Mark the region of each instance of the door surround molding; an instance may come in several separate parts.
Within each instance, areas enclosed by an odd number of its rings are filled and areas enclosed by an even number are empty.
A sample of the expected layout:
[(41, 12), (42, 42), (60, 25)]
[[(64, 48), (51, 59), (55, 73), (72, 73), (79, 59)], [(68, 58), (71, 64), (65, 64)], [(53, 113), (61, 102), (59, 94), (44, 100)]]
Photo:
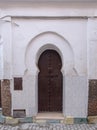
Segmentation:
[[(50, 49), (54, 50), (58, 52), (61, 58), (62, 62), (62, 66), (61, 71), (63, 75), (63, 99), (65, 96), (65, 77), (66, 75), (70, 76), (75, 74), (74, 65), (74, 55), (73, 50), (71, 45), (62, 35), (55, 32), (47, 31), (49, 32), (44, 32), (37, 35), (33, 38), (31, 39), (26, 48), (25, 55), (25, 70), (24, 77), (28, 82), (28, 77), (32, 77), (33, 81), (32, 82), (33, 86), (32, 86), (35, 93), (34, 93), (33, 104), (34, 109), (33, 110), (34, 115), (38, 113), (38, 72), (39, 74), (38, 61), (40, 56), (45, 50)], [(65, 100), (63, 103), (63, 113), (65, 113)], [(33, 98), (33, 94), (32, 92), (32, 96)]]
[[(31, 74), (32, 72), (36, 74), (37, 71), (37, 73), (39, 72), (38, 65), (38, 61), (40, 56), (45, 50), (50, 49), (56, 50), (59, 54), (61, 58), (62, 62), (62, 67), (61, 72), (62, 70), (63, 75), (69, 75), (70, 73), (70, 76), (75, 73), (74, 70), (74, 54), (71, 44), (61, 35), (55, 32), (53, 32), (47, 31), (49, 32), (44, 32), (37, 35), (35, 37), (31, 39), (26, 48), (25, 55), (25, 71), (29, 71)], [(32, 59), (33, 57), (33, 61)], [(68, 66), (67, 64), (68, 62)]]

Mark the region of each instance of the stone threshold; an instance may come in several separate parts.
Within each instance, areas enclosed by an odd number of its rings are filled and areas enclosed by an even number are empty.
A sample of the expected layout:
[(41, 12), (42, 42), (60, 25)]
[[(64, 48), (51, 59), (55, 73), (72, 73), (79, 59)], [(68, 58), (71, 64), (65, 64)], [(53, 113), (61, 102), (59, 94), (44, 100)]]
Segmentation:
[(63, 114), (61, 113), (53, 112), (49, 112), (47, 113), (38, 113), (36, 117), (36, 120), (41, 119), (57, 119), (61, 120), (65, 118)]
[(63, 114), (62, 113), (54, 112), (46, 112), (44, 113), (38, 113), (36, 117), (34, 117), (34, 122), (37, 123), (63, 123), (65, 118)]

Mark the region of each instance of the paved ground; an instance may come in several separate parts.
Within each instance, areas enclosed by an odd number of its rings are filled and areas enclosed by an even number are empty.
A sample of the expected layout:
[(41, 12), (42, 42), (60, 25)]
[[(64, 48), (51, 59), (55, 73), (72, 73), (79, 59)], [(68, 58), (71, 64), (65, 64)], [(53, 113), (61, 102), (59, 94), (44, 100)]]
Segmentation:
[(71, 125), (57, 124), (40, 124), (29, 123), (25, 124), (21, 124), (16, 126), (3, 125), (0, 125), (0, 130), (97, 130), (97, 125), (92, 125), (94, 124), (88, 125), (89, 124), (84, 124), (78, 125), (80, 124)]

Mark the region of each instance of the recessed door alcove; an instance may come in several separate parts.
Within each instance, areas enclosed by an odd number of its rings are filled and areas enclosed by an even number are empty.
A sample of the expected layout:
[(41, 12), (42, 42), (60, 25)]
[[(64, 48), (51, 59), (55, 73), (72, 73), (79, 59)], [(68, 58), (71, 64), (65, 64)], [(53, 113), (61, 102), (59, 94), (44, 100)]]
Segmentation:
[(38, 63), (38, 66), (40, 71), (38, 75), (38, 112), (62, 112), (62, 106), (63, 108), (62, 101), (63, 103), (62, 99), (63, 95), (62, 97), (63, 90), (62, 92), (63, 86), (63, 77), (61, 72), (62, 64), (60, 56), (57, 52), (58, 51), (52, 50), (45, 50), (40, 56)]

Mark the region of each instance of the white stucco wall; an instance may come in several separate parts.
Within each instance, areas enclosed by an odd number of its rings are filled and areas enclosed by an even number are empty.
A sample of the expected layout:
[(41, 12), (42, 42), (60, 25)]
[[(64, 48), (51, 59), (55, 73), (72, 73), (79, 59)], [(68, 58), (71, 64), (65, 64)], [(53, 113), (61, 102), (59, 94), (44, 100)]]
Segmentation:
[(2, 28), (2, 21), (0, 21), (0, 79), (3, 79), (3, 44), (2, 31), (1, 32)]
[(11, 24), (11, 18), (9, 17), (5, 17), (7, 18), (1, 19), (2, 21), (2, 25), (1, 23), (2, 29), (1, 37), (3, 41), (2, 40), (3, 50), (3, 79), (12, 79), (12, 39)]
[[(3, 79), (3, 46), (2, 43), (0, 44), (0, 79)], [(2, 41), (1, 41), (2, 42)]]
[[(87, 43), (86, 35), (87, 37), (86, 31), (87, 27), (86, 24), (87, 20), (83, 19), (76, 19), (68, 20), (70, 19), (62, 20), (43, 20), (31, 19), (13, 19), (12, 22), (17, 24), (19, 26), (14, 25), (13, 30), (13, 39), (14, 43), (13, 50), (13, 75), (23, 75), (26, 68), (25, 63), (25, 57), (26, 49), (30, 41), (35, 37), (40, 34), (48, 32), (54, 32), (60, 35), (66, 40), (69, 42), (70, 46), (72, 49), (74, 57), (75, 62), (75, 66), (74, 66), (78, 74), (82, 75), (86, 75), (87, 73), (87, 62), (86, 55), (87, 53), (86, 48), (87, 46), (86, 41)], [(46, 42), (50, 43), (50, 39), (48, 37), (48, 41), (46, 41)], [(67, 69), (69, 69), (71, 68), (68, 68), (68, 65), (65, 64), (65, 68), (67, 66)], [(41, 41), (43, 43), (45, 44), (45, 41)], [(67, 76), (69, 72), (67, 72), (66, 74)], [(65, 71), (67, 71), (66, 69)], [(21, 66), (23, 67), (20, 67)]]
[[(31, 116), (36, 115), (38, 111), (38, 101), (37, 99), (38, 95), (37, 91), (38, 87), (37, 83), (38, 69), (37, 64), (39, 56), (45, 49), (55, 49), (60, 55), (62, 59), (63, 86), (63, 112), (64, 116), (83, 117), (87, 117), (88, 103), (88, 79), (97, 78), (96, 63), (97, 58), (96, 53), (96, 37), (97, 31), (96, 26), (97, 22), (96, 18), (90, 18), (97, 16), (97, 9), (96, 4), (92, 4), (88, 3), (88, 5), (83, 3), (78, 3), (74, 4), (68, 3), (44, 3), (36, 4), (38, 3), (28, 4), (23, 4), (22, 9), (20, 4), (14, 4), (6, 6), (3, 2), (0, 8), (0, 16), (4, 21), (2, 26), (3, 30), (2, 32), (3, 44), (3, 57), (4, 62), (3, 69), (4, 71), (3, 78), (11, 79), (12, 106), (12, 115), (13, 113), (13, 109), (26, 109), (26, 115)], [(13, 77), (23, 77), (23, 91), (14, 91)]]
[[(63, 65), (62, 70), (65, 82), (67, 75), (71, 80), (71, 76), (77, 76), (77, 80), (81, 80), (80, 76), (84, 77), (88, 76), (87, 75), (87, 38), (86, 40), (87, 34), (87, 20), (85, 19), (66, 19), (62, 20), (58, 19), (53, 20), (49, 19), (39, 19), (41, 20), (34, 19), (14, 18), (12, 19), (13, 25), (13, 42), (14, 40), (13, 49), (13, 77), (23, 77), (24, 81), (24, 87), (22, 92), (15, 91), (14, 90), (12, 95), (13, 99), (12, 105), (13, 109), (18, 108), (16, 109), (21, 109), (25, 108), (27, 111), (27, 115), (36, 114), (37, 112), (37, 87), (38, 89), (37, 82), (38, 82), (37, 77), (37, 62), (36, 57), (38, 60), (37, 55), (37, 54), (40, 50), (40, 55), (43, 51), (41, 52), (42, 47), (47, 44), (46, 50), (53, 47), (48, 45), (50, 44), (55, 46), (57, 46), (52, 48), (56, 50), (56, 47), (60, 50), (59, 53), (62, 54)], [(79, 103), (77, 102), (81, 99), (81, 104), (83, 101), (83, 115), (80, 111), (80, 109), (77, 113), (75, 109), (75, 114), (71, 116), (76, 116), (76, 117), (82, 114), (82, 116), (86, 116), (86, 108), (87, 110), (86, 104), (87, 98), (87, 94), (84, 93), (84, 97), (82, 96), (78, 97), (78, 101), (76, 100), (77, 105), (80, 107), (80, 101)], [(64, 101), (64, 105), (63, 112), (64, 110), (64, 115), (71, 115), (70, 113), (74, 110), (70, 110), (69, 113), (65, 110), (69, 108), (67, 106), (66, 108), (65, 99)], [(82, 87), (76, 85), (76, 81), (75, 80), (75, 84), (78, 88), (78, 92), (83, 91)], [(68, 82), (64, 83), (63, 84), (64, 92), (65, 90), (67, 85), (68, 87)], [(86, 91), (87, 89), (87, 79), (85, 78), (85, 81), (83, 87), (86, 87)], [(63, 98), (68, 100), (70, 98), (67, 93), (67, 97), (64, 93), (64, 97)], [(71, 93), (71, 99), (75, 98)], [(57, 37), (62, 37), (59, 39), (63, 39), (63, 41), (58, 39)], [(67, 52), (70, 50), (66, 49), (69, 47), (71, 52)], [(69, 89), (71, 89), (72, 85), (70, 86), (69, 84)], [(74, 92), (76, 91), (76, 88), (73, 88)], [(72, 108), (72, 104), (70, 104), (71, 109)], [(19, 100), (22, 99), (22, 102)], [(27, 104), (24, 103), (26, 102)], [(81, 114), (76, 114), (79, 113)]]
[(89, 76), (88, 74), (90, 80), (91, 79), (97, 79), (97, 18), (92, 18), (88, 20), (88, 55), (89, 59), (87, 60), (89, 61), (88, 64), (88, 70)]

